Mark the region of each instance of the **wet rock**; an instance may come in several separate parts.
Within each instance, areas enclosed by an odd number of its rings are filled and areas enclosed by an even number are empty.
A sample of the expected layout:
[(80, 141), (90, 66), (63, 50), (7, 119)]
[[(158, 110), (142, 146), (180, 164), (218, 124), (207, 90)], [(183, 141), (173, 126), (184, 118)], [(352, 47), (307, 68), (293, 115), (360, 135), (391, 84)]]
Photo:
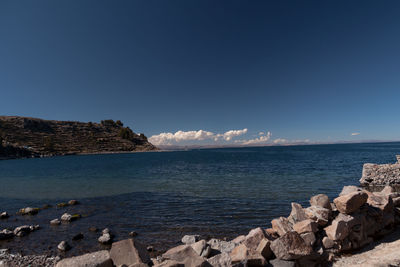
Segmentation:
[(308, 218), (316, 222), (318, 225), (323, 226), (327, 225), (329, 221), (331, 213), (331, 210), (317, 206), (313, 206), (309, 207), (304, 210)]
[(363, 190), (359, 187), (355, 186), (344, 186), (340, 194), (338, 195), (341, 196), (345, 195), (355, 192), (359, 192)]
[(39, 212), (39, 208), (25, 207), (27, 208), (23, 208), (19, 210), (19, 214), (24, 215), (34, 215), (38, 213)]
[(181, 242), (187, 245), (188, 245), (192, 244), (198, 241), (199, 241), (200, 236), (198, 235), (186, 235), (182, 238)]
[(0, 215), (0, 219), (4, 219), (9, 218), (9, 214), (6, 212), (2, 212)]
[(228, 267), (232, 266), (232, 262), (230, 257), (228, 253), (221, 253), (217, 255), (212, 257), (207, 260), (213, 267)]
[(68, 203), (68, 205), (76, 205), (80, 203), (76, 200), (69, 200)]
[(270, 259), (273, 255), (272, 251), (270, 247), (271, 243), (271, 241), (265, 238), (262, 240), (261, 240), (257, 248), (256, 247), (256, 251), (262, 255), (266, 260)]
[(7, 229), (2, 229), (4, 230), (0, 231), (0, 240), (4, 240), (9, 239), (13, 237), (14, 237), (14, 235), (13, 231), (11, 231)]
[(281, 237), (271, 242), (271, 249), (277, 258), (283, 260), (290, 260), (297, 259), (302, 257), (311, 255), (312, 251), (312, 247), (304, 241), (298, 233), (293, 231), (287, 233)]
[(284, 218), (285, 217), (281, 217), (277, 219), (274, 219), (271, 221), (272, 227), (278, 234), (279, 236), (283, 236), (284, 234), (293, 230), (292, 227), (292, 226), (288, 219)]
[(289, 261), (277, 259), (275, 259), (270, 261), (269, 262), (270, 266), (273, 267), (296, 267), (296, 262), (294, 261)]
[(14, 235), (20, 237), (24, 236), (28, 234), (32, 231), (31, 227), (28, 225), (25, 225), (17, 227), (14, 229)]
[(313, 196), (310, 200), (310, 205), (313, 206), (317, 206), (322, 207), (327, 209), (331, 209), (330, 201), (328, 196), (324, 194), (320, 194)]
[(291, 205), (292, 209), (288, 219), (291, 224), (294, 224), (303, 220), (307, 219), (307, 217), (304, 211), (304, 210), (300, 204), (292, 202)]
[(293, 226), (294, 231), (295, 231), (300, 234), (310, 232), (317, 232), (318, 230), (318, 224), (314, 221), (310, 219), (306, 219), (308, 220), (304, 220), (297, 223)]
[[(124, 264), (128, 266), (133, 264), (146, 263), (150, 263), (150, 257), (146, 248), (146, 247), (139, 242), (133, 239), (128, 239), (120, 241), (113, 243), (110, 252), (110, 256), (114, 264), (114, 265), (118, 266)], [(105, 233), (108, 234), (110, 233)]]
[(50, 221), (50, 224), (53, 225), (58, 225), (62, 222), (58, 219), (54, 219)]
[(211, 249), (217, 250), (221, 252), (221, 253), (225, 252), (226, 253), (230, 253), (236, 245), (234, 242), (229, 241), (225, 241), (212, 238), (214, 239), (210, 239), (207, 243), (211, 246)]
[(92, 232), (98, 232), (98, 228), (94, 227), (89, 227), (89, 231)]
[(70, 249), (71, 248), (69, 244), (65, 241), (61, 241), (58, 245), (57, 247), (58, 249), (59, 250), (63, 252), (64, 252)]
[(339, 212), (347, 214), (350, 214), (358, 210), (362, 205), (366, 203), (368, 198), (368, 194), (366, 192), (362, 191), (358, 191), (345, 195), (341, 196), (333, 200)]
[(246, 237), (244, 242), (243, 243), (248, 249), (252, 250), (256, 250), (259, 244), (266, 236), (264, 231), (262, 228), (258, 227), (259, 228), (252, 229)]
[(107, 250), (101, 250), (103, 251), (99, 251), (92, 253), (90, 253), (75, 257), (67, 258), (66, 258), (62, 260), (57, 263), (56, 267), (109, 267), (113, 267), (113, 263)]
[(153, 252), (154, 251), (154, 247), (152, 246), (147, 246), (146, 250), (149, 252)]
[(307, 243), (305, 244), (310, 244), (308, 245), (313, 246), (316, 241), (316, 237), (314, 233), (312, 232), (308, 232), (300, 234), (301, 238)]
[(169, 260), (173, 260), (186, 266), (200, 267), (201, 266), (210, 266), (210, 265), (204, 258), (200, 256), (195, 252), (191, 246), (187, 245), (180, 245), (182, 246), (175, 247), (169, 250), (162, 255), (163, 258)]
[(74, 241), (79, 240), (84, 238), (84, 237), (83, 233), (79, 233), (75, 235), (72, 237), (72, 240), (76, 240)]

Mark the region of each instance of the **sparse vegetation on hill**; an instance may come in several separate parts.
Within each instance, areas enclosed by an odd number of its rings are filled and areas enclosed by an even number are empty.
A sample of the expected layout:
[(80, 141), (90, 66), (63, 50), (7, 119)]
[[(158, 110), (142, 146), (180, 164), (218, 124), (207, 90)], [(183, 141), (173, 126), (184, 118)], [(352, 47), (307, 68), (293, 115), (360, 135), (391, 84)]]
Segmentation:
[(59, 121), (45, 120), (33, 118), (0, 116), (0, 158), (9, 158), (45, 156), (73, 154), (88, 153), (102, 153), (157, 150), (155, 146), (148, 142), (146, 137), (142, 134), (139, 135), (135, 133), (128, 127), (123, 127), (123, 123), (119, 120), (104, 120), (99, 123), (95, 123), (91, 122), (87, 123), (71, 121)]

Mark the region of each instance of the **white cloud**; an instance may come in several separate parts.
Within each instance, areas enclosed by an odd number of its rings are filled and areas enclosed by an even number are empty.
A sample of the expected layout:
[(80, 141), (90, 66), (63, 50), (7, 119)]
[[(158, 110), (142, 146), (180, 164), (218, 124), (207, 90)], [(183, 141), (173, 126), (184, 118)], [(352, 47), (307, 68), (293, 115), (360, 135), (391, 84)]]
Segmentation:
[(280, 138), (273, 140), (273, 143), (276, 144), (287, 144), (289, 141), (286, 139), (283, 138)]
[(356, 136), (361, 134), (359, 132), (355, 132), (350, 134), (352, 135), (350, 136)]
[(259, 136), (260, 134), (260, 136), (265, 134), (265, 133), (261, 131), (261, 132), (258, 133)]
[(223, 136), (224, 140), (229, 141), (233, 138), (247, 133), (248, 129), (246, 127), (245, 129), (239, 130), (231, 130), (224, 133)]
[(234, 142), (239, 143), (243, 145), (253, 145), (266, 144), (268, 142), (272, 135), (271, 132), (266, 132), (265, 134), (257, 138), (246, 140), (238, 140)]
[(151, 136), (149, 139), (150, 142), (155, 145), (168, 145), (175, 144), (180, 142), (189, 141), (195, 141), (212, 140), (217, 141), (222, 137), (225, 141), (229, 141), (236, 137), (247, 133), (247, 128), (240, 130), (231, 130), (226, 132), (222, 134), (216, 134), (212, 132), (208, 131), (201, 130), (195, 131), (178, 131), (174, 133), (159, 133), (161, 134)]

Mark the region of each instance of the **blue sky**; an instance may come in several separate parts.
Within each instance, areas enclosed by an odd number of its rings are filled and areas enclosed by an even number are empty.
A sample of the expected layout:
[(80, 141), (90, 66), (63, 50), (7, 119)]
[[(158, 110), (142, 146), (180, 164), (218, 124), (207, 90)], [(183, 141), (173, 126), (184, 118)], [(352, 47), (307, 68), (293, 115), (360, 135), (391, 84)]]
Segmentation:
[(310, 142), (333, 142), (341, 140), (400, 140), (399, 108), (400, 90), (400, 1), (183, 1), (43, 1), (0, 1), (0, 114), (28, 116), (61, 120), (98, 121), (109, 118), (121, 120), (135, 131), (157, 138), (164, 144), (224, 144), (228, 143), (243, 144), (253, 139), (259, 144), (306, 140)]

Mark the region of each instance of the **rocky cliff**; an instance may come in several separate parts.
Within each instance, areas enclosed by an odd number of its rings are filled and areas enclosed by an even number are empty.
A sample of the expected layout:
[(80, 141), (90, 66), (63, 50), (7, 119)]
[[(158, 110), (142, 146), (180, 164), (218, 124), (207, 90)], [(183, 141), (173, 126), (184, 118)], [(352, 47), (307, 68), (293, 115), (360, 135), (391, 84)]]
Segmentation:
[(121, 121), (105, 120), (100, 123), (88, 123), (72, 121), (58, 121), (33, 118), (10, 116), (0, 116), (0, 158), (40, 157), (46, 156), (76, 154), (93, 153), (104, 153), (123, 152), (146, 151), (156, 150), (157, 148), (151, 144), (143, 134), (136, 134), (128, 127), (124, 127)]

